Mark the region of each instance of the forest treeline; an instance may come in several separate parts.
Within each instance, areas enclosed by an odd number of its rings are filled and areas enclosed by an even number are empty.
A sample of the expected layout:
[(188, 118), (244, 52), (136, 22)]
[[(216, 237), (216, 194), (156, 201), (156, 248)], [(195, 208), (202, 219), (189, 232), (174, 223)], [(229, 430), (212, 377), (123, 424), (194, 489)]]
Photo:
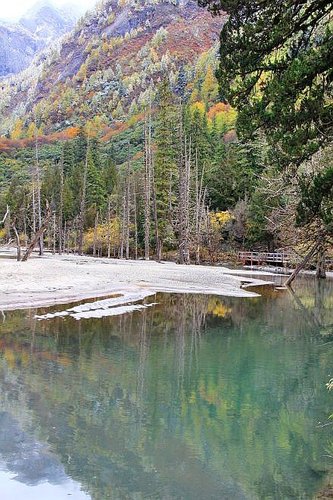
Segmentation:
[[(210, 96), (210, 106), (200, 100), (187, 102), (183, 94), (171, 88), (168, 78), (164, 78), (158, 86), (157, 94), (143, 112), (141, 122), (133, 125), (126, 134), (108, 144), (100, 139), (102, 131), (97, 120), (89, 122), (86, 127), (82, 127), (74, 138), (46, 146), (38, 135), (38, 123), (34, 128), (35, 135), (34, 146), (16, 151), (15, 155), (2, 155), (2, 172), (1, 209), (10, 208), (10, 215), (1, 236), (8, 239), (17, 231), (22, 245), (30, 240), (46, 216), (46, 202), (49, 206), (49, 221), (45, 239), (48, 248), (58, 252), (88, 252), (94, 255), (133, 258), (143, 257), (161, 259), (169, 256), (183, 263), (217, 259), (224, 245), (242, 246), (247, 242), (265, 240), (260, 227), (254, 223), (249, 227), (246, 220), (251, 210), (249, 201), (263, 166), (263, 148), (261, 143), (251, 146), (238, 141), (233, 130), (236, 113), (230, 106), (216, 102), (216, 97)], [(216, 93), (214, 77), (210, 75), (212, 89), (206, 92)]]
[[(214, 12), (225, 11), (230, 16), (222, 28), (219, 67), (215, 76), (212, 50), (200, 59), (192, 80), (181, 65), (173, 74), (158, 66), (158, 79), (147, 87), (144, 99), (115, 130), (105, 114), (99, 114), (67, 129), (62, 137), (55, 135), (50, 145), (43, 134), (44, 122), (40, 107), (36, 107), (33, 121), (16, 121), (8, 140), (25, 141), (22, 149), (8, 149), (0, 155), (0, 213), (8, 213), (1, 235), (3, 242), (15, 239), (18, 245), (25, 244), (28, 248), (39, 239), (42, 252), (44, 242), (54, 252), (73, 252), (124, 258), (172, 258), (181, 263), (222, 260), (228, 253), (243, 249), (274, 251), (281, 248), (293, 251), (296, 256), (316, 261), (318, 276), (325, 276), (325, 257), (332, 252), (333, 219), (332, 108), (332, 30), (330, 18), (332, 2), (288, 2), (279, 9), (270, 2), (219, 2), (202, 0)], [(164, 33), (157, 41), (161, 48), (168, 36)]]

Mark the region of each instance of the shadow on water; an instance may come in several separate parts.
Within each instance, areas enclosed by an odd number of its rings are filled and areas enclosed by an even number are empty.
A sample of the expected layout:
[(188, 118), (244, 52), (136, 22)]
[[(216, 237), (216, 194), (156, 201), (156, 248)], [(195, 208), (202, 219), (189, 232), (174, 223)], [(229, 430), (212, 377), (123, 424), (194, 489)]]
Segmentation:
[[(76, 321), (69, 317), (37, 322), (33, 310), (6, 314), (0, 326), (0, 376), (2, 429), (13, 429), (13, 419), (30, 442), (43, 442), (57, 460), (46, 481), (56, 480), (62, 469), (94, 499), (123, 498), (236, 498), (310, 498), (325, 484), (325, 474), (332, 468), (333, 460), (328, 456), (333, 428), (325, 423), (332, 409), (332, 397), (325, 388), (332, 366), (333, 282), (328, 282), (316, 286), (312, 280), (302, 280), (293, 293), (268, 287), (261, 289), (262, 297), (247, 299), (183, 295), (157, 295), (158, 305), (140, 312), (118, 317)], [(23, 478), (28, 484), (36, 475), (34, 462)], [(12, 467), (2, 446), (0, 452), (8, 470)]]

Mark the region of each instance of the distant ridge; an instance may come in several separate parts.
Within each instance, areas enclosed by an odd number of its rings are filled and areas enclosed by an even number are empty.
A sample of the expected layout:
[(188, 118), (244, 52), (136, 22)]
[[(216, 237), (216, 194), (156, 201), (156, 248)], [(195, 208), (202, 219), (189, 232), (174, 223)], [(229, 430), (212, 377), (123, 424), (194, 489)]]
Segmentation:
[(40, 0), (32, 7), (16, 22), (11, 22), (7, 20), (0, 20), (0, 77), (2, 77), (16, 74), (28, 67), (37, 53), (49, 44), (71, 30), (82, 12), (71, 5), (58, 8), (49, 0)]

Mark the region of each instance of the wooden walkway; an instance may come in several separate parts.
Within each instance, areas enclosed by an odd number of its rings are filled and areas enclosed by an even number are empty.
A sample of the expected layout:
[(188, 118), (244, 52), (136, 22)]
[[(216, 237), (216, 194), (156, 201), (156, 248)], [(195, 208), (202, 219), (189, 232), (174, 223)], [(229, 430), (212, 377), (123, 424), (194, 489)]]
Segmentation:
[(247, 252), (239, 252), (238, 257), (243, 265), (251, 264), (249, 265), (277, 264), (281, 266), (287, 266), (291, 262), (292, 258), (290, 253), (266, 252)]
[[(250, 252), (244, 251), (238, 253), (238, 258), (242, 263), (242, 265), (274, 265), (282, 267), (294, 267), (296, 263), (300, 260), (296, 255), (288, 252)], [(328, 270), (333, 269), (333, 259), (327, 258), (326, 261), (326, 266)]]

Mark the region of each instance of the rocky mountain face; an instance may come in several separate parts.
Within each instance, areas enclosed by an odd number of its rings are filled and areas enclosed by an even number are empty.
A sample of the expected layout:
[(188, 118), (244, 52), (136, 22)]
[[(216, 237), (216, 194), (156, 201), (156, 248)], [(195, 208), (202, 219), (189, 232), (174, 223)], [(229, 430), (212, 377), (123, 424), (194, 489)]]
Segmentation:
[(73, 28), (79, 16), (78, 10), (70, 5), (60, 9), (55, 7), (48, 1), (41, 0), (20, 19), (15, 23), (9, 23), (0, 20), (0, 77), (16, 74), (29, 66), (36, 54), (50, 43), (69, 31)]
[(27, 124), (37, 114), (44, 131), (49, 133), (84, 124), (87, 120), (98, 117), (109, 126), (118, 121), (124, 121), (140, 114), (147, 103), (154, 95), (157, 83), (167, 74), (174, 91), (185, 92), (188, 96), (199, 93), (208, 70), (213, 75), (216, 64), (219, 35), (224, 21), (223, 17), (213, 17), (194, 0), (104, 0), (91, 12), (81, 19), (72, 32), (65, 39), (57, 52), (49, 53), (38, 67), (29, 69), (27, 74), (3, 86), (0, 98), (0, 116), (2, 120), (2, 133), (10, 133), (14, 119), (24, 119)]
[(41, 40), (39, 40), (31, 33), (18, 24), (16, 25), (5, 24), (0, 22), (0, 77), (18, 73), (29, 65), (35, 55), (42, 46)]

